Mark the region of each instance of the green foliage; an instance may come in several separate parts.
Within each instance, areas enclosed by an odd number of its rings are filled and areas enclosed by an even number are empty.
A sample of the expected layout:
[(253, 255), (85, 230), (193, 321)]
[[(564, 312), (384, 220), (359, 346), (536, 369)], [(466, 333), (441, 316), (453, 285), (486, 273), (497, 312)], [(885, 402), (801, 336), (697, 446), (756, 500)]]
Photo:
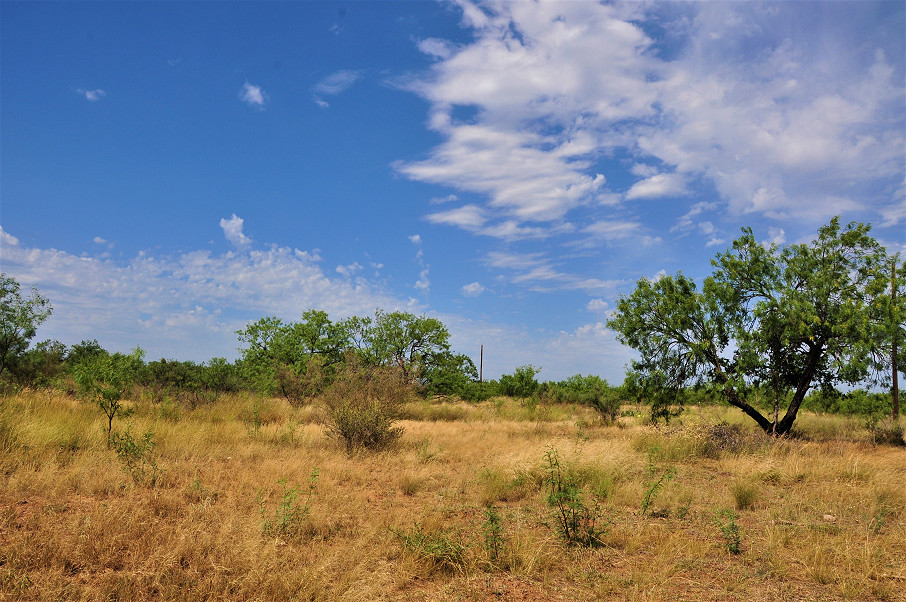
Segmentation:
[(263, 491), (259, 491), (258, 496), (259, 510), (263, 518), (262, 527), (262, 534), (266, 537), (283, 537), (296, 538), (300, 536), (305, 519), (309, 516), (313, 497), (317, 494), (317, 483), (319, 472), (317, 468), (311, 471), (306, 487), (298, 484), (291, 487), (287, 486), (288, 481), (284, 478), (278, 481), (282, 488), (280, 499), (272, 513), (269, 511), (266, 497)]
[(277, 317), (262, 318), (237, 333), (243, 345), (241, 362), (246, 378), (257, 390), (266, 395), (280, 394), (295, 404), (319, 394), (333, 383), (342, 365), (353, 355), (360, 365), (372, 367), (391, 367), (400, 371), (404, 380), (423, 389), (426, 393), (450, 395), (469, 391), (471, 381), (478, 375), (469, 357), (451, 353), (449, 345), (449, 332), (438, 319), (401, 312), (384, 312), (378, 309), (373, 318), (352, 317), (337, 323), (331, 322), (324, 311), (309, 310), (303, 313), (303, 322), (284, 323)]
[(426, 364), (421, 378), (425, 392), (430, 395), (450, 396), (454, 395), (467, 400), (473, 400), (481, 392), (476, 389), (478, 376), (478, 372), (472, 360), (467, 356), (445, 351), (432, 356)]
[(740, 528), (736, 521), (738, 516), (734, 510), (724, 508), (718, 511), (715, 515), (714, 521), (721, 533), (725, 547), (728, 551), (735, 555), (741, 553), (741, 539)]
[(645, 490), (642, 501), (641, 510), (643, 516), (647, 516), (652, 508), (655, 499), (659, 493), (667, 483), (676, 478), (677, 474), (675, 467), (671, 466), (661, 471), (659, 471), (653, 461), (653, 457), (649, 457), (648, 476), (644, 486)]
[(114, 354), (99, 354), (87, 357), (73, 369), (81, 396), (98, 405), (108, 419), (107, 432), (108, 447), (112, 445), (112, 424), (115, 417), (127, 417), (132, 410), (122, 404), (123, 397), (132, 385), (143, 366), (143, 351), (138, 347), (130, 355)]
[(141, 374), (140, 383), (149, 389), (153, 400), (157, 402), (163, 402), (169, 399), (178, 400), (192, 409), (214, 402), (221, 393), (237, 391), (242, 387), (237, 368), (222, 358), (214, 358), (207, 363), (197, 364), (190, 361), (162, 360), (149, 362)]
[(30, 297), (24, 298), (20, 290), (20, 284), (13, 278), (0, 273), (0, 376), (19, 361), (20, 357), (26, 350), (31, 340), (35, 336), (37, 327), (45, 321), (52, 313), (52, 307), (48, 299), (40, 294), (36, 288), (32, 288)]
[(544, 383), (540, 389), (542, 398), (561, 403), (570, 403), (591, 406), (606, 423), (613, 423), (619, 413), (621, 399), (621, 393), (619, 389), (610, 386), (604, 378), (592, 375), (585, 376), (577, 374), (563, 381)]
[(9, 372), (17, 384), (21, 386), (42, 387), (46, 388), (56, 385), (64, 373), (66, 365), (67, 349), (65, 345), (58, 341), (45, 340), (36, 344), (34, 347), (23, 352), (9, 368)]
[(485, 519), (482, 527), (482, 531), (484, 538), (484, 547), (489, 562), (493, 565), (497, 560), (503, 548), (504, 542), (504, 532), (502, 518), (497, 509), (492, 503), (485, 508)]
[[(640, 389), (656, 399), (678, 402), (685, 386), (703, 382), (721, 391), (726, 400), (758, 423), (767, 432), (781, 436), (790, 430), (806, 393), (817, 384), (828, 388), (835, 383), (855, 384), (868, 377), (872, 352), (881, 342), (879, 332), (872, 324), (877, 300), (886, 285), (887, 254), (869, 234), (869, 225), (853, 223), (842, 229), (837, 218), (820, 229), (813, 243), (766, 247), (757, 242), (751, 229), (743, 229), (743, 235), (711, 262), (716, 269), (699, 290), (694, 282), (680, 273), (653, 281), (641, 279), (632, 295), (621, 298), (608, 325), (618, 332), (618, 340), (639, 351), (642, 358), (631, 365)], [(774, 414), (769, 420), (750, 402), (749, 393), (761, 385), (769, 388)], [(781, 403), (787, 407), (781, 419)]]
[(429, 563), (432, 569), (462, 572), (465, 563), (466, 547), (442, 532), (430, 533), (424, 532), (421, 526), (416, 523), (413, 529), (406, 531), (390, 530), (401, 540), (403, 547), (413, 553), (420, 559)]
[(402, 433), (402, 429), (392, 425), (400, 418), (403, 406), (414, 393), (413, 386), (406, 378), (402, 371), (393, 367), (377, 367), (360, 365), (353, 357), (342, 368), (339, 376), (324, 394), (324, 401), (327, 408), (327, 429), (330, 434), (344, 441), (350, 454), (357, 449), (377, 450), (385, 447), (398, 439)]
[(509, 375), (505, 374), (500, 377), (498, 387), (501, 394), (524, 399), (532, 396), (539, 389), (539, 384), (535, 377), (541, 370), (541, 368), (535, 368), (532, 364), (517, 367), (513, 374)]
[(113, 433), (110, 439), (110, 445), (116, 452), (125, 472), (130, 475), (134, 482), (154, 487), (161, 473), (154, 458), (154, 449), (155, 445), (153, 432), (149, 429), (138, 442), (133, 438), (128, 429), (122, 433)]
[(548, 505), (553, 508), (558, 531), (563, 539), (570, 544), (586, 547), (597, 547), (603, 545), (602, 537), (606, 531), (608, 525), (602, 525), (601, 507), (597, 499), (593, 498), (590, 507), (584, 502), (582, 488), (576, 475), (561, 466), (557, 449), (548, 449), (544, 456), (547, 474), (546, 483), (550, 488), (547, 498)]

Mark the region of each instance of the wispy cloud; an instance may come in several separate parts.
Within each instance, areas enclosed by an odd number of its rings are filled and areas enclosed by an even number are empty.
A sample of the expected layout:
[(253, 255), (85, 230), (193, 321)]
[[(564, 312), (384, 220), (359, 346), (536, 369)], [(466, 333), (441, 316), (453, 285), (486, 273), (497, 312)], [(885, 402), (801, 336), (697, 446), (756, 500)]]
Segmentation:
[(429, 277), (430, 271), (430, 267), (424, 262), (424, 252), (422, 246), (422, 237), (418, 234), (408, 236), (410, 242), (417, 247), (416, 262), (421, 269), (419, 273), (419, 277), (413, 287), (425, 295), (430, 291), (430, 281)]
[(268, 95), (260, 86), (254, 85), (246, 81), (243, 85), (239, 93), (239, 99), (251, 107), (260, 110), (264, 109), (268, 100)]
[(325, 96), (335, 96), (345, 91), (362, 78), (364, 72), (359, 70), (340, 70), (325, 77), (312, 87), (314, 101), (323, 108), (328, 108), (330, 104), (322, 98)]
[(91, 102), (96, 102), (102, 99), (107, 95), (105, 91), (101, 89), (88, 90), (86, 89), (77, 89), (76, 92), (87, 100)]

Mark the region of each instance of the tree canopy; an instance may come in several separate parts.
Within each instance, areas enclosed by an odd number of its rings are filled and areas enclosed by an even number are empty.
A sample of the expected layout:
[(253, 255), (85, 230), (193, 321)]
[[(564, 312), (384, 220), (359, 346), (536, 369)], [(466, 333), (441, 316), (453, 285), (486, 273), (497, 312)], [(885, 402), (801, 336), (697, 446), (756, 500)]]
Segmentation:
[(0, 273), (0, 375), (14, 364), (21, 355), (28, 347), (31, 340), (35, 336), (37, 327), (51, 315), (52, 307), (48, 299), (40, 294), (36, 288), (32, 288), (30, 297), (23, 297), (18, 282), (13, 278)]
[[(780, 436), (790, 431), (805, 395), (816, 386), (831, 387), (839, 383), (853, 385), (869, 377), (873, 360), (887, 344), (891, 327), (879, 318), (878, 303), (889, 283), (889, 259), (884, 249), (869, 235), (870, 225), (854, 222), (842, 228), (837, 217), (820, 229), (814, 242), (785, 246), (759, 244), (748, 227), (726, 252), (718, 254), (712, 262), (715, 269), (699, 289), (693, 280), (680, 273), (653, 281), (642, 279), (630, 295), (621, 297), (608, 325), (616, 331), (621, 342), (639, 351), (641, 358), (632, 363), (633, 378), (647, 394), (663, 400), (676, 397), (677, 391), (694, 383), (717, 388), (730, 404), (741, 409), (767, 432)], [(773, 416), (764, 416), (750, 398), (753, 391), (766, 388), (772, 392)], [(781, 418), (781, 405), (787, 406)]]

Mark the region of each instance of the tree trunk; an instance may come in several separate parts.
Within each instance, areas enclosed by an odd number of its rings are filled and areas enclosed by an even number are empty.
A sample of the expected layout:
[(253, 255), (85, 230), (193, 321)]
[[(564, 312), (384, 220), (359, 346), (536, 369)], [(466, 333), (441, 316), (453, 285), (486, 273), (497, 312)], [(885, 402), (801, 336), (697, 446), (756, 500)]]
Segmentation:
[[(892, 336), (892, 354), (891, 358), (892, 362), (892, 418), (895, 422), (899, 420), (899, 402), (898, 379), (898, 366), (897, 358), (898, 346), (899, 324), (891, 319), (893, 331)], [(896, 282), (896, 262), (895, 258), (892, 262), (891, 289), (891, 313), (895, 311), (897, 287)]]

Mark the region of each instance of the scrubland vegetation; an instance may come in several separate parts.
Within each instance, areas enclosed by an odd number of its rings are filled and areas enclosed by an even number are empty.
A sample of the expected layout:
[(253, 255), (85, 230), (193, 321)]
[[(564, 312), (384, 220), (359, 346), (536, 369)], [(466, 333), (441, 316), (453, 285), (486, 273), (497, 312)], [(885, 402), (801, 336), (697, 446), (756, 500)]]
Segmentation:
[(143, 350), (112, 354), (91, 340), (69, 347), (56, 340), (29, 345), (52, 306), (35, 288), (25, 297), (14, 278), (0, 277), (0, 599), (43, 600), (593, 600), (906, 600), (906, 442), (898, 404), (897, 365), (903, 365), (903, 272), (859, 223), (841, 228), (835, 218), (812, 245), (764, 248), (749, 231), (713, 262), (717, 269), (701, 288), (680, 273), (653, 282), (643, 279), (629, 297), (622, 297), (608, 325), (639, 354), (620, 387), (592, 375), (541, 383), (534, 365), (483, 383), (470, 357), (451, 351), (448, 330), (437, 319), (396, 312), (332, 321), (324, 311), (307, 310), (299, 323), (264, 317), (238, 332), (242, 357), (235, 362), (145, 361)]
[(106, 441), (107, 417), (91, 403), (56, 389), (26, 390), (3, 398), (0, 424), (0, 594), (4, 599), (465, 600), (625, 599), (630, 600), (903, 600), (906, 574), (906, 449), (877, 443), (865, 420), (804, 412), (792, 437), (771, 438), (734, 407), (689, 406), (667, 426), (652, 426), (643, 408), (624, 404), (612, 423), (588, 405), (542, 398), (495, 397), (481, 402), (439, 401), (410, 396), (395, 408), (399, 435), (377, 452), (351, 447), (331, 433), (327, 399), (292, 405), (287, 399), (240, 392), (202, 403), (178, 402), (138, 386), (122, 400), (130, 415), (114, 424), (120, 440)]

